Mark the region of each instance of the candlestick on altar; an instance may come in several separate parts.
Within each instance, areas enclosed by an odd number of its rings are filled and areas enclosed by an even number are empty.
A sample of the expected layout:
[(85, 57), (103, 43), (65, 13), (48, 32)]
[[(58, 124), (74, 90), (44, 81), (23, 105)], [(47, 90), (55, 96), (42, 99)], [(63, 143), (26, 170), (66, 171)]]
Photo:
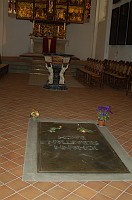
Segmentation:
[(66, 29), (66, 23), (64, 23), (64, 32)]
[(39, 26), (39, 29), (38, 30), (40, 34), (40, 24)]
[(48, 38), (48, 51), (50, 54), (51, 42), (51, 38)]
[(35, 23), (33, 19), (33, 30), (34, 28)]
[(58, 28), (57, 33), (59, 33), (59, 25)]
[(33, 53), (33, 49), (34, 45), (33, 38), (30, 38), (30, 53)]

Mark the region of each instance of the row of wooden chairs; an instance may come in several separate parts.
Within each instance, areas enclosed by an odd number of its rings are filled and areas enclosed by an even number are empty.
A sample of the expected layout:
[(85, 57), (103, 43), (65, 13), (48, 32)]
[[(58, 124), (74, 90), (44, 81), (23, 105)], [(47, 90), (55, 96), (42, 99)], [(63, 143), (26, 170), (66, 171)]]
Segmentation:
[(79, 81), (85, 84), (87, 84), (91, 86), (92, 85), (98, 84), (99, 82), (100, 87), (103, 87), (104, 79), (104, 65), (102, 61), (89, 58), (85, 63), (86, 64), (82, 67), (78, 67), (77, 69), (76, 76)]
[(132, 93), (132, 68), (131, 71), (127, 80), (126, 89), (126, 95), (129, 95), (127, 94)]
[(132, 66), (130, 62), (121, 61), (117, 61), (105, 60), (104, 65), (105, 63), (105, 83), (115, 88), (126, 88), (126, 85), (128, 80), (131, 75)]
[(84, 66), (80, 67), (77, 67), (76, 76), (79, 81), (85, 84), (92, 85), (98, 83), (99, 83), (100, 87), (103, 87), (104, 83), (111, 86), (115, 88), (124, 88), (129, 91), (131, 78), (132, 78), (132, 63), (130, 62), (121, 61), (107, 60), (103, 60), (103, 61), (90, 58), (88, 58), (87, 61), (84, 61)]

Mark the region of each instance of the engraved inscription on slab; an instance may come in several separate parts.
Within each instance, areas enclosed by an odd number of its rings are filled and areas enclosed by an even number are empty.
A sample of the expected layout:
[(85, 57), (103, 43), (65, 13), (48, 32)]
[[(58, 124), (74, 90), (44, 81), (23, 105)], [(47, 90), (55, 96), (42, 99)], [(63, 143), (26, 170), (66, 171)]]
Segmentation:
[(116, 153), (101, 133), (96, 125), (91, 123), (67, 123), (45, 122), (38, 122), (38, 143), (37, 150), (38, 148), (37, 157), (37, 168), (38, 172), (72, 172), (105, 173), (128, 173), (128, 170)]

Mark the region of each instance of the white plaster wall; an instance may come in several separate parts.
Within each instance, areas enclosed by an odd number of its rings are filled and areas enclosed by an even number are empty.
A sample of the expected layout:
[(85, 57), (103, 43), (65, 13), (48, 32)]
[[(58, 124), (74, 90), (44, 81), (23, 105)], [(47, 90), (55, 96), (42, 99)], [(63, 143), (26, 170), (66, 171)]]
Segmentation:
[(105, 34), (106, 30), (105, 29), (106, 25), (105, 21), (101, 21), (103, 22), (99, 22), (98, 27), (98, 33), (97, 40), (96, 49), (95, 58), (101, 60), (105, 59), (104, 58), (104, 52), (105, 48), (104, 50), (105, 46)]
[(67, 38), (69, 41), (66, 46), (66, 53), (69, 53), (74, 55), (79, 58), (83, 60), (85, 60), (89, 57), (92, 57), (93, 45), (94, 42), (93, 41), (94, 38), (93, 37), (94, 35), (93, 34), (95, 26), (94, 21), (95, 23), (96, 5), (96, 0), (94, 1), (92, 1), (91, 11), (91, 15), (90, 20), (88, 23), (80, 24), (69, 24), (67, 27)]
[(6, 19), (6, 26), (4, 28), (4, 32), (3, 49), (3, 55), (8, 56), (17, 56), (23, 53), (25, 53), (29, 52), (30, 36), (29, 38), (31, 23), (28, 21), (19, 21), (12, 18), (11, 18), (7, 21)]
[(118, 60), (131, 61), (132, 63), (132, 45), (110, 45), (109, 50), (109, 59), (111, 60), (115, 60), (120, 61)]
[(3, 26), (4, 27), (0, 28), (0, 35), (2, 35), (2, 54), (5, 56), (17, 56), (23, 53), (25, 53), (29, 51), (30, 43), (30, 39), (29, 35), (31, 32), (32, 28), (32, 24), (30, 21), (22, 20), (16, 20), (15, 17), (8, 17), (8, 10), (7, 12), (8, 6), (8, 1), (2, 0), (0, 0), (0, 7), (2, 8), (1, 6), (3, 2), (3, 22)]
[[(107, 25), (109, 13), (109, 9), (110, 3), (112, 4), (113, 3), (107, 0), (101, 0), (96, 2), (98, 3), (97, 7), (98, 11), (98, 15), (97, 15), (95, 23), (97, 24), (97, 30), (96, 45), (95, 58), (101, 60), (102, 60), (106, 58), (107, 60), (108, 55), (106, 55), (106, 51), (108, 50), (106, 47), (106, 43), (108, 47), (107, 36), (107, 27), (108, 29)], [(109, 34), (109, 29), (108, 32)], [(110, 16), (111, 18), (111, 15)]]
[[(111, 2), (107, 0), (92, 0), (92, 4), (90, 22), (82, 24), (69, 24), (67, 27), (67, 38), (69, 41), (66, 46), (66, 53), (72, 54), (81, 59), (85, 61), (88, 57), (92, 57), (97, 59), (101, 59), (106, 58), (114, 60), (132, 60), (132, 45), (127, 46), (123, 45), (114, 46), (114, 45), (109, 46), (108, 39), (109, 41), (109, 34), (110, 20), (111, 14), (107, 20), (101, 21), (100, 20), (105, 13), (105, 9), (101, 10), (99, 16), (99, 21), (95, 23), (96, 15), (96, 1), (99, 2), (106, 1)], [(8, 16), (7, 9), (8, 5), (6, 0), (0, 0), (0, 53), (4, 56), (18, 56), (21, 54), (30, 52), (30, 39), (29, 35), (32, 31), (32, 24), (30, 21), (22, 20), (17, 20), (14, 18)], [(112, 7), (118, 6), (127, 2), (131, 0), (121, 0), (121, 1)], [(107, 23), (107, 28), (106, 26)]]
[[(32, 31), (32, 24), (30, 21), (22, 20), (16, 20), (15, 18), (9, 17), (8, 18), (7, 7), (8, 6), (7, 1), (1, 0), (0, 0), (0, 3), (4, 1), (4, 27), (3, 31), (4, 35), (2, 44), (3, 54), (5, 56), (17, 56), (23, 53), (25, 53), (29, 52), (30, 48), (30, 39), (29, 35)], [(66, 48), (65, 52), (68, 53), (72, 54), (81, 59), (87, 59), (87, 57), (91, 57), (92, 56), (93, 40), (94, 22), (95, 16), (96, 0), (92, 1), (91, 18), (89, 23), (79, 24), (71, 24), (67, 26), (67, 38), (69, 41), (66, 46)], [(0, 28), (0, 32), (2, 31)]]

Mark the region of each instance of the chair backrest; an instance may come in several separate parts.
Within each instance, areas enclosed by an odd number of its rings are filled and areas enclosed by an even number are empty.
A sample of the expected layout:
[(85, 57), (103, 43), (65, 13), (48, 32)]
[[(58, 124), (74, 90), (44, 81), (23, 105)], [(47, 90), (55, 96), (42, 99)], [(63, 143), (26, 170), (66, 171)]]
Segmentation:
[(128, 66), (127, 72), (126, 75), (131, 77), (132, 70), (132, 66)]

